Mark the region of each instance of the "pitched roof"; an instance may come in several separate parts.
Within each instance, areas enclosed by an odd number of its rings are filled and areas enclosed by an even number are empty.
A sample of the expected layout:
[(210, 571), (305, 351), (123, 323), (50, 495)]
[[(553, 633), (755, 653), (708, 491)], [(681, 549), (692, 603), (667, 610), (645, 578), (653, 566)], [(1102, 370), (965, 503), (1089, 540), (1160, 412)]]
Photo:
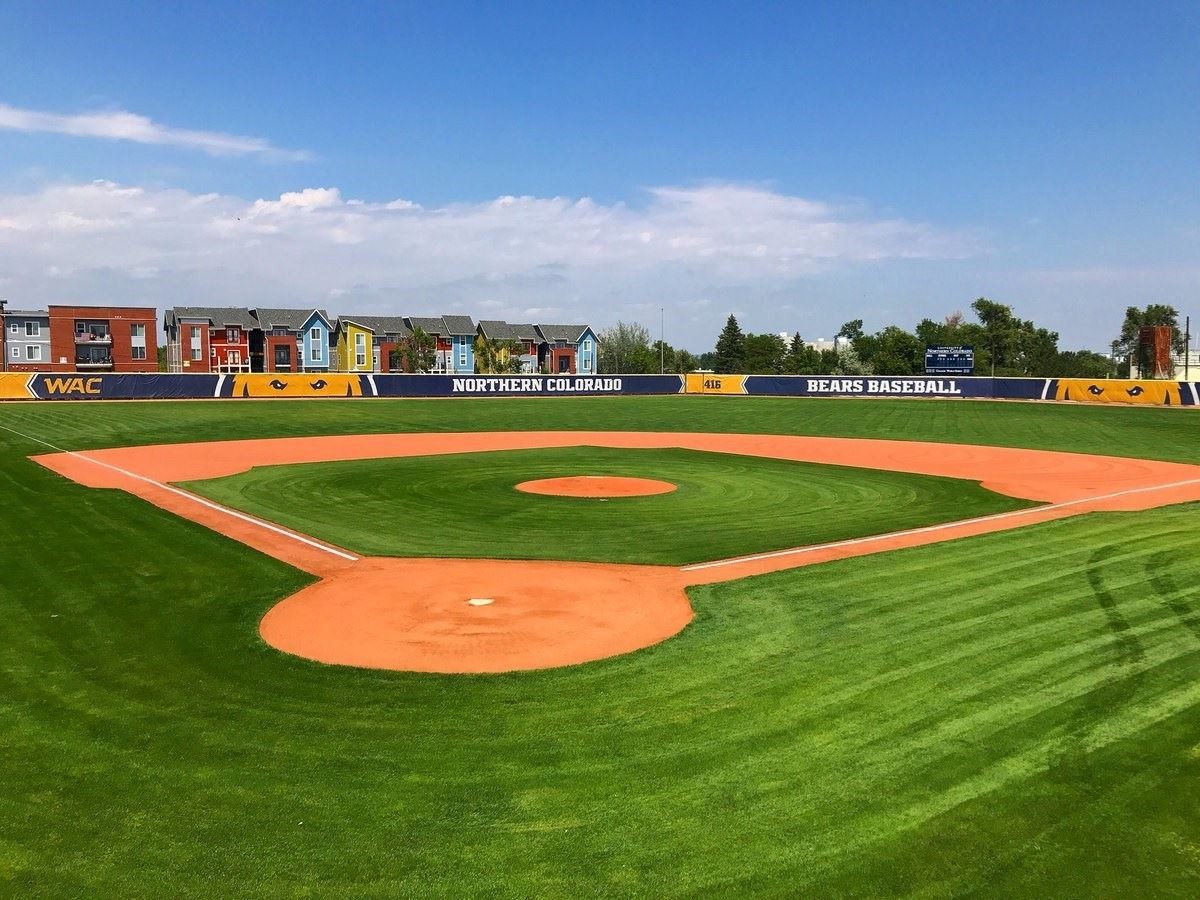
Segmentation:
[(542, 343), (542, 337), (536, 325), (527, 323), (525, 324), (514, 324), (510, 326), (514, 331), (517, 340), (526, 341), (531, 341), (537, 343)]
[(542, 343), (544, 339), (538, 331), (537, 326), (532, 324), (511, 324), (501, 320), (486, 320), (479, 323), (480, 329), (484, 337), (497, 340), (503, 340), (530, 341), (536, 343)]
[(214, 326), (236, 325), (246, 329), (253, 329), (258, 327), (258, 323), (248, 308), (240, 307), (175, 307), (164, 311), (164, 325), (169, 327), (181, 319), (204, 319)]
[(442, 335), (449, 334), (447, 327), (442, 317), (405, 317), (410, 328), (414, 330), (419, 328), (427, 333), (435, 335)]
[(470, 316), (450, 315), (446, 315), (442, 317), (446, 325), (446, 334), (457, 336), (474, 335), (475, 331), (475, 326), (473, 321)]
[(411, 333), (403, 317), (395, 316), (369, 316), (344, 317), (350, 321), (369, 329), (377, 335), (393, 334), (405, 337)]
[(479, 323), (479, 330), (483, 337), (494, 340), (508, 340), (517, 339), (517, 335), (515, 327), (502, 320), (481, 320)]
[(585, 325), (549, 325), (539, 324), (537, 328), (547, 342), (565, 341), (572, 343), (577, 342), (589, 327)]
[(302, 328), (315, 311), (324, 318), (326, 322), (330, 322), (327, 310), (310, 308), (306, 309), (266, 308), (259, 307), (252, 311), (262, 328), (283, 327), (296, 331)]

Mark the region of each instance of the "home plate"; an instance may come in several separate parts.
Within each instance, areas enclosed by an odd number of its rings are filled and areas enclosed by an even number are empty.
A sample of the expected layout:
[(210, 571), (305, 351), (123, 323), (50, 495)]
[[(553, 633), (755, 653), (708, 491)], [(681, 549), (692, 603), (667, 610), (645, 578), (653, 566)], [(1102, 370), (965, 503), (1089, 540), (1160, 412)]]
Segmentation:
[(492, 604), (495, 600), (492, 598), (472, 598), (467, 601), (469, 605), (476, 606), (484, 606)]

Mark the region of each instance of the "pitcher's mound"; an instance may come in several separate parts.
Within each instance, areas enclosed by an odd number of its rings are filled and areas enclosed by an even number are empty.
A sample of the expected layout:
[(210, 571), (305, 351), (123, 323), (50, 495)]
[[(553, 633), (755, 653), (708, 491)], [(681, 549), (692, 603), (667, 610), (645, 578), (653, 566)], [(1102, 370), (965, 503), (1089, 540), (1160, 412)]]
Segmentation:
[(574, 476), (527, 481), (516, 485), (517, 490), (534, 494), (588, 498), (610, 498), (644, 496), (663, 494), (675, 491), (677, 486), (669, 482), (659, 480), (629, 477), (605, 476)]

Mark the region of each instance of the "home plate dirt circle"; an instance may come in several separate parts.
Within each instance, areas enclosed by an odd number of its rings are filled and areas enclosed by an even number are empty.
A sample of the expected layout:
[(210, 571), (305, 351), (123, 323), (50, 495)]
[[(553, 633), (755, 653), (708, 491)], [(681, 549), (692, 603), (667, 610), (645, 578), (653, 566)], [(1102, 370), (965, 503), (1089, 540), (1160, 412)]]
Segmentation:
[(631, 477), (586, 475), (532, 480), (517, 484), (516, 489), (523, 492), (544, 495), (600, 499), (658, 495), (676, 491), (677, 485), (661, 480)]
[(280, 650), (321, 662), (372, 668), (443, 673), (494, 673), (565, 666), (632, 652), (667, 639), (685, 628), (693, 616), (678, 569), (666, 567), (544, 561), (367, 558), (332, 579), (322, 580), (279, 602), (261, 621), (260, 632), (265, 641)]

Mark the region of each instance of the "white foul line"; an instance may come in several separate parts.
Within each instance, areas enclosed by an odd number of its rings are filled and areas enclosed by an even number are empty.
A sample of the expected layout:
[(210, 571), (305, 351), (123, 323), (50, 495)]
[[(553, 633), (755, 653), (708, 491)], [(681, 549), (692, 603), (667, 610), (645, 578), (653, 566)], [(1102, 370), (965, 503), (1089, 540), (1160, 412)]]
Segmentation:
[(4, 429), (25, 439), (39, 443), (54, 450), (117, 472), (125, 476), (151, 485), (190, 500), (200, 505), (242, 521), (252, 524), (349, 561), (358, 561), (359, 557), (342, 550), (268, 522), (223, 506), (181, 489), (87, 456), (82, 453), (63, 449), (43, 440), (23, 433), (4, 425), (0, 425)]
[(1000, 513), (928, 526), (851, 539), (720, 560), (684, 566), (680, 571), (688, 572), (838, 548), (914, 535), (929, 533), (981, 523), (1037, 514), (1126, 496), (1200, 484), (1200, 478), (1190, 480), (1138, 488)]

